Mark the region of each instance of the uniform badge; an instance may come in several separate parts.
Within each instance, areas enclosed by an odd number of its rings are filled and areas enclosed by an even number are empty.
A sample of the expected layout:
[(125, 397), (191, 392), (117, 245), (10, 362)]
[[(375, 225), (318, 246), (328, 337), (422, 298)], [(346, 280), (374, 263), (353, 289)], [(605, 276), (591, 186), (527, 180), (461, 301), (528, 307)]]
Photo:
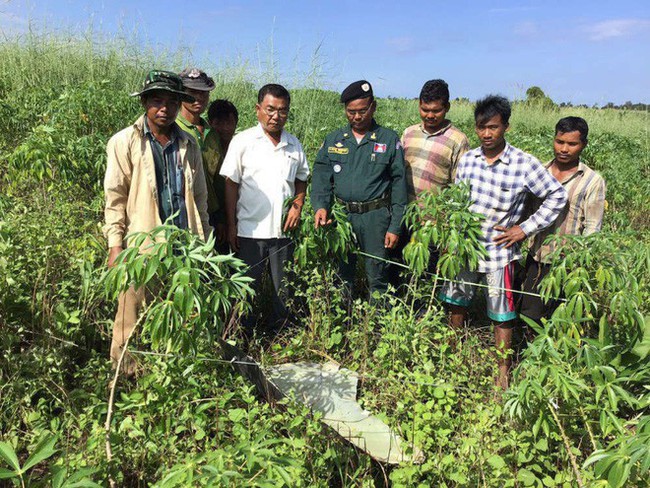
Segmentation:
[(402, 148), (403, 147), (400, 141), (398, 140), (396, 143), (396, 150), (398, 150)]
[(370, 135), (370, 140), (376, 140), (376, 133), (372, 133), (371, 137)]
[(343, 136), (344, 137), (348, 137), (348, 133), (344, 133)]
[(335, 164), (333, 167), (333, 171), (336, 173), (340, 173), (342, 169), (342, 166), (339, 164)]
[(375, 143), (374, 145), (373, 152), (378, 153), (385, 153), (388, 145), (380, 143)]
[(343, 147), (343, 144), (340, 142), (338, 142), (334, 145), (339, 148)]
[(330, 146), (328, 148), (328, 153), (331, 154), (335, 154), (344, 155), (349, 153), (349, 148), (344, 147)]

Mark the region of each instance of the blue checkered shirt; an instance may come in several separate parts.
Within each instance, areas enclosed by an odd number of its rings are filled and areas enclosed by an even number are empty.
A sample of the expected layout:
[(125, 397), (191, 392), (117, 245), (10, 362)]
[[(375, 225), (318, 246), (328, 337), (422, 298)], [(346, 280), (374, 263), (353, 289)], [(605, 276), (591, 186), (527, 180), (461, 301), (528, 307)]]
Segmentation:
[[(497, 246), (492, 239), (503, 232), (494, 230), (495, 226), (511, 227), (518, 224), (528, 237), (553, 224), (566, 203), (567, 195), (563, 187), (544, 167), (536, 158), (506, 143), (505, 148), (499, 159), (489, 166), (480, 147), (472, 150), (464, 154), (458, 164), (456, 182), (466, 181), (470, 186), (472, 203), (470, 210), (486, 217), (482, 225), (482, 241), (487, 251), (487, 257), (479, 261), (478, 272), (492, 272), (505, 267), (508, 263), (521, 258), (520, 243), (507, 248), (503, 245)], [(532, 194), (544, 201), (534, 214), (522, 222), (525, 204), (528, 194)]]

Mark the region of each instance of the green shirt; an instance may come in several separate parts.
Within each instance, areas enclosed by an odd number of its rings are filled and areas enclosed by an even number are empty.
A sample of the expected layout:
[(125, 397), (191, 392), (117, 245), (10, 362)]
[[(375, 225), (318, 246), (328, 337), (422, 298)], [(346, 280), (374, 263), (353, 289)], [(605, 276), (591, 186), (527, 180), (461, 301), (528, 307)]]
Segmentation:
[(330, 133), (326, 138), (315, 160), (312, 177), (311, 202), (314, 209), (324, 208), (330, 211), (333, 195), (346, 202), (365, 202), (379, 198), (386, 193), (391, 193), (391, 221), (387, 232), (399, 234), (407, 196), (403, 153), (399, 137), (394, 131), (380, 126), (373, 120), (373, 125), (358, 144), (349, 125)]
[(176, 122), (180, 128), (195, 138), (201, 148), (204, 171), (208, 193), (208, 214), (215, 217), (217, 222), (225, 223), (225, 179), (219, 175), (219, 170), (225, 156), (222, 149), (218, 134), (214, 131), (210, 130), (208, 123), (201, 117), (201, 124), (205, 128), (202, 135), (197, 126), (192, 124), (181, 115), (177, 115)]
[(210, 128), (209, 124), (202, 118), (200, 118), (202, 127), (203, 125), (204, 131), (202, 135), (197, 126), (192, 124), (179, 114), (176, 119), (177, 125), (183, 130), (193, 136), (199, 144), (202, 150), (203, 148), (204, 140), (208, 133)]

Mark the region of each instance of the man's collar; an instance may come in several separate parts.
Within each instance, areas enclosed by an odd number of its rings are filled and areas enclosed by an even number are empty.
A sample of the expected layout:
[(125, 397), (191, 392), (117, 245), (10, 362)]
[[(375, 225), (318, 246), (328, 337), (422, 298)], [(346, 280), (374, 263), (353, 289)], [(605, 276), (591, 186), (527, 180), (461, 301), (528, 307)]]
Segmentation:
[[(580, 158), (578, 164), (576, 171), (570, 174), (567, 178), (559, 183), (566, 184), (577, 176), (583, 176), (588, 168)], [(556, 158), (552, 158), (545, 166), (546, 169), (549, 170)]]
[[(180, 135), (180, 130), (176, 123), (174, 122), (170, 128), (170, 140), (173, 144), (176, 140)], [(155, 138), (149, 126), (147, 116), (146, 118), (146, 114), (143, 119), (143, 131), (144, 135), (152, 139), (156, 139)]]
[[(512, 146), (506, 141), (505, 146), (503, 150), (499, 156), (492, 165), (497, 162), (501, 162), (505, 164), (510, 164), (510, 158), (512, 150)], [(477, 156), (486, 160), (487, 160), (484, 153), (483, 147), (479, 145), (479, 151)]]
[[(176, 120), (179, 124), (180, 123), (189, 128), (195, 128), (198, 126), (191, 123), (184, 117), (179, 113), (177, 116)], [(209, 127), (206, 120), (201, 117), (199, 117), (201, 122), (201, 124), (204, 128), (204, 130), (208, 128)]]
[[(588, 167), (587, 166), (583, 161), (582, 159), (579, 159), (577, 168), (576, 172), (579, 172), (584, 173)], [(556, 158), (553, 158), (546, 163), (545, 168), (549, 169), (554, 162)]]
[(420, 124), (420, 128), (422, 132), (428, 136), (434, 136), (439, 135), (447, 130), (451, 125), (451, 121), (447, 120), (445, 120), (443, 124), (440, 128), (433, 132), (429, 132), (424, 128), (424, 124), (422, 121)]
[[(283, 128), (281, 133), (280, 142), (274, 147), (280, 148), (290, 144), (289, 137), (288, 139), (287, 133)], [(255, 137), (259, 139), (262, 138), (268, 138), (267, 134), (264, 131), (260, 122), (259, 121), (256, 127)]]
[[(380, 127), (373, 117), (371, 125), (367, 132), (363, 136), (362, 140), (368, 136), (368, 140), (374, 141), (378, 141), (377, 131)], [(346, 127), (343, 129), (343, 133), (342, 137), (345, 139), (355, 137), (350, 124), (348, 123)]]

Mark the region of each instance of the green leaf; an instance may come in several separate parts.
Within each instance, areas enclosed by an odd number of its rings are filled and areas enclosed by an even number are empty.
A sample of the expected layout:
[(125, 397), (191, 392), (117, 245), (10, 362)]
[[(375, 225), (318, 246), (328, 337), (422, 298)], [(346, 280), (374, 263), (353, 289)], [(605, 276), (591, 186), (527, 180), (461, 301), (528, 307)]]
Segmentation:
[(5, 442), (0, 442), (0, 457), (5, 460), (5, 462), (17, 472), (21, 472), (20, 465), (17, 457), (15, 452), (12, 447), (12, 446)]
[(526, 486), (533, 486), (538, 479), (535, 474), (530, 471), (526, 469), (520, 469), (517, 475), (517, 479), (522, 482)]
[(228, 416), (231, 421), (236, 423), (240, 421), (247, 416), (245, 409), (237, 408), (236, 409), (232, 409), (228, 412)]
[(23, 467), (23, 471), (26, 471), (35, 465), (48, 458), (53, 455), (57, 450), (53, 448), (57, 440), (57, 436), (46, 435), (40, 440), (32, 454), (28, 458)]
[(507, 465), (506, 464), (502, 457), (498, 455), (495, 454), (488, 458), (487, 461), (493, 468), (498, 470), (503, 468)]
[(5, 468), (0, 468), (0, 479), (5, 479), (18, 477), (18, 476), (17, 472), (9, 470)]

